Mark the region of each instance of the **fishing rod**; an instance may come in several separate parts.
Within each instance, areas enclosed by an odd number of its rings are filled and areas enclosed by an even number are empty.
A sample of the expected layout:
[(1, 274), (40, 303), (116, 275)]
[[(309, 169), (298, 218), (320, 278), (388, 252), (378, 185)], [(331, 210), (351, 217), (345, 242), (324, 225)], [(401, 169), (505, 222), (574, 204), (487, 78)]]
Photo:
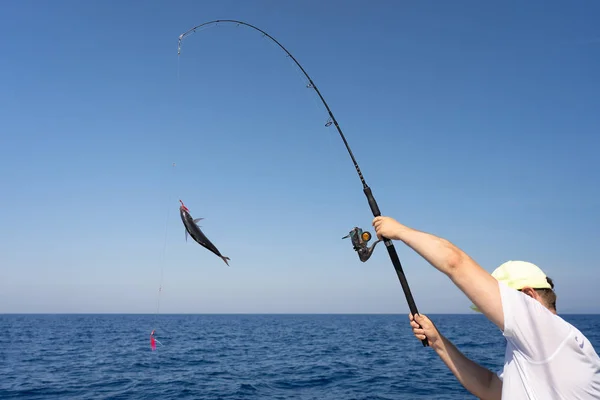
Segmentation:
[[(178, 55), (181, 55), (181, 45), (183, 38), (196, 32), (196, 30), (204, 26), (221, 23), (233, 23), (249, 27), (261, 33), (270, 39), (280, 47), (294, 62), (300, 69), (309, 81), (308, 88), (313, 88), (319, 97), (326, 109), (330, 117), (330, 121), (334, 124), (350, 156), (363, 187), (363, 191), (367, 199), (374, 217), (380, 216), (381, 212), (369, 186), (367, 184), (356, 160), (344, 135), (338, 123), (329, 106), (321, 94), (314, 82), (301, 65), (289, 51), (273, 37), (264, 31), (250, 24), (241, 21), (233, 20), (213, 20), (193, 27), (179, 36), (178, 45)], [(413, 315), (418, 314), (418, 311), (404, 272), (398, 255), (392, 241), (387, 238), (380, 239), (384, 242), (406, 298), (410, 310)], [(428, 339), (422, 339), (423, 346), (428, 346)], [(326, 126), (331, 124), (329, 121)]]

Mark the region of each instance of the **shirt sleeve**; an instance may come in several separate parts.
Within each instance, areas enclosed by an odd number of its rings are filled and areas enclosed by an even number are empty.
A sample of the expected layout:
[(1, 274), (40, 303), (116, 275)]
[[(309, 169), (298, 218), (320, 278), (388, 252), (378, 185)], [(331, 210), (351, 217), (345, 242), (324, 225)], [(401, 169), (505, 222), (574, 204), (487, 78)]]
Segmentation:
[(504, 316), (504, 328), (503, 335), (514, 345), (517, 350), (533, 361), (540, 362), (550, 358), (569, 335), (571, 327), (566, 321), (554, 314), (538, 301), (523, 293), (509, 287), (500, 281), (499, 286)]

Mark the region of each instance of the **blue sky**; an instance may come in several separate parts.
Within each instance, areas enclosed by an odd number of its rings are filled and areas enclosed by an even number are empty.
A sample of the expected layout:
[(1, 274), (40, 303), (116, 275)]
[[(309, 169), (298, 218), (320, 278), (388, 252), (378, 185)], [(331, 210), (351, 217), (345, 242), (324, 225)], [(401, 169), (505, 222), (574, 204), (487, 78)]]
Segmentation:
[[(596, 254), (600, 221), (598, 135), (600, 124), (600, 3), (592, 1), (473, 2), (335, 1), (278, 2), (272, 1), (137, 2), (109, 1), (6, 2), (0, 20), (0, 80), (0, 177), (0, 312), (156, 312), (157, 289), (161, 282), (160, 313), (250, 313), (293, 312), (408, 313), (405, 298), (384, 246), (366, 264), (361, 263), (344, 236), (355, 225), (370, 229), (372, 216), (353, 166), (334, 126), (326, 127), (327, 113), (299, 71), (280, 49), (252, 29), (230, 25), (213, 26), (185, 38), (179, 58), (176, 39), (191, 27), (215, 19), (240, 19), (267, 31), (291, 51), (315, 81), (340, 124), (384, 215), (390, 215), (410, 226), (448, 238), (469, 253), (489, 272), (508, 259), (528, 260), (541, 266), (557, 283), (559, 312), (600, 312), (599, 271)], [(401, 243), (395, 244), (421, 313), (469, 312), (469, 302), (449, 280)], [(217, 257), (186, 238), (177, 210), (182, 198), (209, 238), (231, 260), (229, 268)]]

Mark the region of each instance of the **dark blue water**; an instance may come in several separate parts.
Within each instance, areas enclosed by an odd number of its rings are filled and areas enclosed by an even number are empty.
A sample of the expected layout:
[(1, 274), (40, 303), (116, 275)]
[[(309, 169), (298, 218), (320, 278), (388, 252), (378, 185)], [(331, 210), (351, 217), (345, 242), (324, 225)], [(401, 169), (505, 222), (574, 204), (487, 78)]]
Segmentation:
[[(471, 398), (430, 348), (424, 348), (412, 334), (405, 315), (162, 315), (157, 317), (150, 315), (0, 315), (0, 399), (146, 399), (150, 398), (171, 399), (452, 399)], [(481, 315), (436, 315), (431, 317), (441, 331), (467, 355), (487, 367), (496, 370), (503, 366), (504, 340), (499, 331)], [(600, 316), (571, 315), (564, 317), (587, 335), (596, 348), (600, 350)], [(149, 349), (149, 332), (155, 327), (161, 344), (154, 353)]]

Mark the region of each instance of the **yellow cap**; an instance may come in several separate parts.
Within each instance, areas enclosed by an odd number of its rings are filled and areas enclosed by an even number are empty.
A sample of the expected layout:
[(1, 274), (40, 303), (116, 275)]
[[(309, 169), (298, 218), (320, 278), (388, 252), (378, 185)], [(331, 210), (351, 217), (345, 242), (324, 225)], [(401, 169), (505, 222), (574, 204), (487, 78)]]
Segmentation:
[[(539, 267), (532, 263), (523, 261), (507, 261), (494, 270), (491, 275), (497, 280), (516, 290), (520, 290), (525, 287), (530, 287), (534, 289), (552, 288), (550, 284), (546, 279), (546, 275)], [(478, 312), (481, 312), (475, 305), (471, 305), (471, 309)]]

